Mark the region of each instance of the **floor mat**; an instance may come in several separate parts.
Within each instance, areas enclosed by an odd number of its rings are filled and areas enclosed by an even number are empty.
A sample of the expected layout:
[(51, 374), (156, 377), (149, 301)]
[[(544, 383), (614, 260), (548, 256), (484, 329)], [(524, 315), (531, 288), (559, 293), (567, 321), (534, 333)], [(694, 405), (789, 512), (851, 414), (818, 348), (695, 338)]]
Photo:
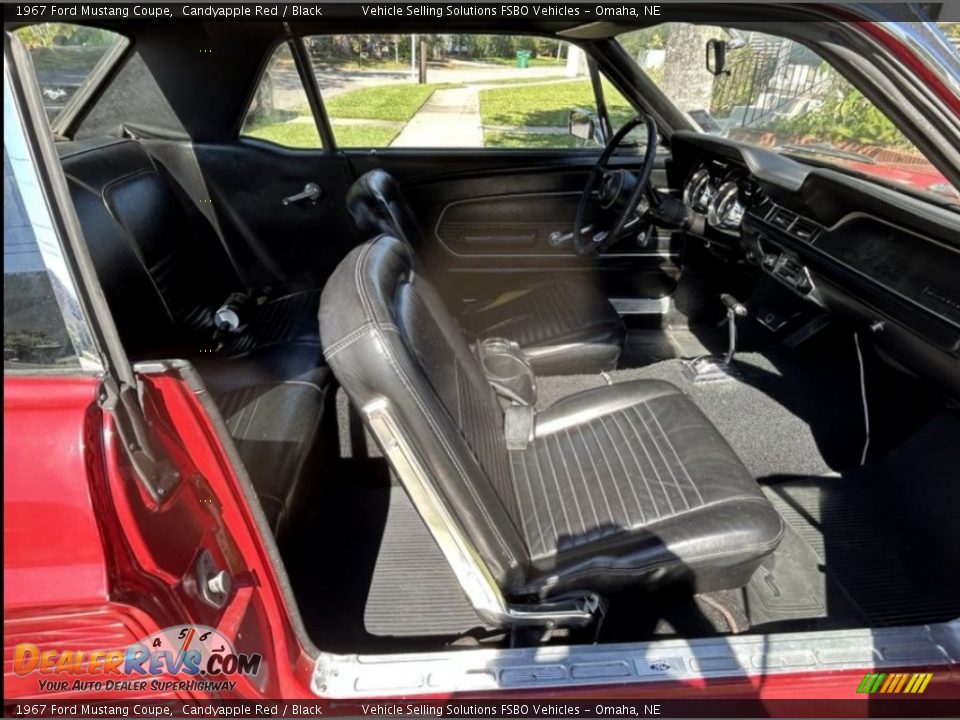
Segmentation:
[[(810, 478), (782, 478), (764, 490), (824, 570), (823, 589), (827, 616), (846, 615), (852, 602), (870, 626), (899, 625), (947, 621), (960, 616), (960, 545), (956, 537), (956, 519), (960, 514), (960, 420), (944, 412), (882, 461), (837, 476)], [(818, 581), (811, 576), (811, 559), (798, 560), (795, 571), (785, 567), (782, 576), (797, 585), (782, 594), (803, 597), (804, 586), (816, 595)], [(764, 621), (772, 618), (759, 616), (755, 620)]]
[(385, 461), (379, 460), (342, 462), (334, 484), (326, 491), (289, 552), (286, 566), (309, 634), (318, 647), (332, 652), (355, 652), (362, 647), (365, 652), (437, 649), (464, 634), (484, 635), (483, 624), (469, 604), (449, 566), (401, 486), (390, 485)]
[(866, 620), (860, 610), (827, 570), (821, 558), (796, 527), (788, 522), (781, 542), (777, 549), (763, 561), (743, 592), (743, 600), (751, 631), (782, 632), (831, 629), (862, 626)]

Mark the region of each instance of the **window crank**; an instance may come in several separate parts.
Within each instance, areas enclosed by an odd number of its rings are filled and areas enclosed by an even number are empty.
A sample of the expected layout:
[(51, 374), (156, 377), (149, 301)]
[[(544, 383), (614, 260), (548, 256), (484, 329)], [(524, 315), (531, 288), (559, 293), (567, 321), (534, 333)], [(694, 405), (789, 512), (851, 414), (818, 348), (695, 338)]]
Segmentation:
[(322, 192), (320, 186), (312, 182), (308, 182), (300, 193), (283, 198), (281, 203), (285, 206), (296, 204), (307, 201), (311, 204), (315, 204), (320, 197)]

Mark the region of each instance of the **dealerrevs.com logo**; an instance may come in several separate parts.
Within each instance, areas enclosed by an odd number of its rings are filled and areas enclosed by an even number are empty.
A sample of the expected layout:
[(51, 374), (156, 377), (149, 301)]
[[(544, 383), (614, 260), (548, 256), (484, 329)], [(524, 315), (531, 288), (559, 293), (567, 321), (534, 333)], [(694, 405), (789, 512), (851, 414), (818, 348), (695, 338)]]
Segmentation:
[(38, 674), (38, 690), (49, 692), (82, 691), (161, 691), (182, 690), (207, 692), (230, 691), (236, 687), (236, 676), (258, 675), (262, 661), (260, 653), (247, 654), (235, 652), (231, 643), (215, 629), (203, 626), (186, 625), (168, 628), (124, 648), (100, 650), (82, 650), (66, 648), (42, 648), (32, 643), (20, 643), (14, 647), (13, 667), (15, 674), (22, 676)]

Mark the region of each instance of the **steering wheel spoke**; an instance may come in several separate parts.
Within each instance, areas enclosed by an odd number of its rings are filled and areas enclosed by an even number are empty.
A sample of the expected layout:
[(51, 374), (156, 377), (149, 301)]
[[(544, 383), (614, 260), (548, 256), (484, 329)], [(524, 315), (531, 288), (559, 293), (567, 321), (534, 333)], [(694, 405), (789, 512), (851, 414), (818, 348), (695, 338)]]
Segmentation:
[[(591, 171), (579, 203), (574, 222), (573, 239), (575, 249), (579, 255), (593, 255), (612, 245), (629, 228), (633, 228), (639, 219), (634, 214), (642, 199), (650, 197), (649, 185), (656, 153), (657, 132), (654, 120), (647, 115), (638, 115), (623, 125), (606, 146)], [(624, 194), (628, 195), (625, 202), (620, 208), (616, 220), (609, 231), (596, 233), (590, 238), (584, 238), (583, 225), (588, 204), (601, 180), (599, 196), (603, 208), (613, 208)], [(638, 169), (634, 172), (632, 163), (627, 164), (619, 163), (614, 167), (610, 168), (610, 160), (626, 136), (641, 124), (646, 124), (647, 142)], [(625, 173), (629, 173), (633, 179), (628, 181)]]

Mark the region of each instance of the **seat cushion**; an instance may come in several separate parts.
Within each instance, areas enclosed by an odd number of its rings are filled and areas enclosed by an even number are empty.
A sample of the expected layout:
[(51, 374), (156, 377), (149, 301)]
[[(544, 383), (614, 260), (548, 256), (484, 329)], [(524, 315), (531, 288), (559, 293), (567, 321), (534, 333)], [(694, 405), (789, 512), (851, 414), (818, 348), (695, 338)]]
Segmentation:
[(302, 499), (320, 426), (330, 372), (320, 361), (318, 348), (280, 346), (270, 350), (254, 352), (241, 358), (219, 359), (197, 361), (197, 367), (223, 418), (256, 491), (269, 524), (275, 535), (280, 536), (306, 504)]
[(622, 321), (606, 297), (590, 282), (565, 279), (540, 282), (504, 294), (493, 300), (471, 308), (462, 316), (461, 323), (473, 339), (503, 337), (516, 341), (523, 349), (536, 373), (553, 375), (591, 373), (615, 369), (623, 345), (625, 331)]
[(524, 450), (510, 452), (512, 478), (532, 566), (527, 591), (541, 595), (584, 588), (607, 592), (639, 583), (651, 588), (684, 581), (697, 591), (743, 586), (761, 559), (778, 545), (783, 531), (782, 521), (733, 451), (691, 400), (675, 386), (662, 381), (638, 380), (590, 390), (562, 399), (537, 416), (535, 440)]

